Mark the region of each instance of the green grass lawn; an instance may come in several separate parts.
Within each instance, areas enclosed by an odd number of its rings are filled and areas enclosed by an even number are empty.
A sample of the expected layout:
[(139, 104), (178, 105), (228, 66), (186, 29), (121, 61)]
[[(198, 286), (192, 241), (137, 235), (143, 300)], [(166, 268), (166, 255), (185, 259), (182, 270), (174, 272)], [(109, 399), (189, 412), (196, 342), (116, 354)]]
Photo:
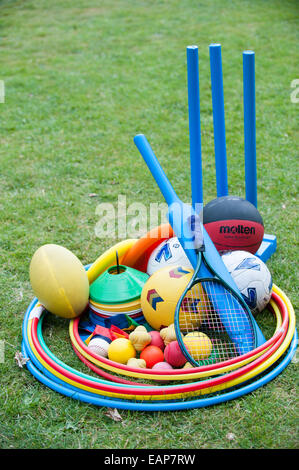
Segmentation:
[[(205, 202), (215, 198), (214, 153), (208, 46), (214, 41), (222, 44), (229, 187), (230, 193), (244, 197), (244, 163), (242, 85), (242, 50), (253, 49), (256, 54), (256, 83), (258, 202), (266, 231), (277, 235), (278, 249), (268, 263), (274, 282), (287, 293), (296, 310), (298, 306), (298, 237), (297, 233), (298, 117), (299, 104), (291, 103), (291, 82), (298, 77), (298, 6), (296, 1), (232, 1), (156, 0), (151, 2), (132, 0), (54, 0), (0, 1), (0, 79), (5, 81), (5, 103), (0, 104), (0, 225), (1, 284), (0, 341), (5, 341), (5, 359), (0, 365), (0, 448), (149, 448), (153, 449), (222, 448), (298, 448), (298, 377), (296, 360), (292, 362), (283, 373), (263, 388), (241, 398), (210, 408), (164, 413), (120, 411), (122, 422), (115, 422), (106, 415), (107, 409), (94, 407), (60, 395), (38, 382), (26, 368), (20, 369), (13, 358), (20, 349), (22, 337), (21, 328), (24, 313), (33, 296), (29, 280), (29, 262), (36, 249), (46, 243), (57, 243), (73, 251), (84, 264), (90, 263), (117, 240), (97, 238), (95, 231), (97, 221), (96, 208), (100, 202), (117, 202), (118, 195), (125, 195), (128, 203), (162, 202), (162, 198), (133, 142), (136, 132), (147, 136), (176, 190), (186, 201), (190, 200), (189, 149), (186, 71), (186, 45), (199, 45), (202, 141)], [(54, 350), (80, 370), (86, 370), (74, 355), (69, 342), (66, 321), (54, 318), (47, 321), (47, 336)]]

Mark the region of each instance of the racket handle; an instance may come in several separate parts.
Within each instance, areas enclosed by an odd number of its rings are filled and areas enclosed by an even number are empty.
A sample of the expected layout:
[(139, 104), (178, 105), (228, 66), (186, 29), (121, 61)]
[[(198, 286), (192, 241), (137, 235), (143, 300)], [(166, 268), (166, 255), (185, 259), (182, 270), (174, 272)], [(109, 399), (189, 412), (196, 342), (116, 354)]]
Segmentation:
[(134, 142), (147, 165), (153, 176), (157, 184), (160, 189), (167, 204), (170, 205), (175, 202), (179, 202), (179, 199), (171, 185), (158, 160), (145, 136), (143, 134), (139, 134), (134, 137)]
[(151, 172), (168, 206), (168, 220), (194, 269), (197, 264), (197, 254), (195, 250), (195, 245), (198, 241), (198, 236), (191, 228), (191, 221), (197, 216), (191, 206), (182, 203), (176, 194), (148, 142), (146, 138), (142, 133), (134, 137), (134, 142)]

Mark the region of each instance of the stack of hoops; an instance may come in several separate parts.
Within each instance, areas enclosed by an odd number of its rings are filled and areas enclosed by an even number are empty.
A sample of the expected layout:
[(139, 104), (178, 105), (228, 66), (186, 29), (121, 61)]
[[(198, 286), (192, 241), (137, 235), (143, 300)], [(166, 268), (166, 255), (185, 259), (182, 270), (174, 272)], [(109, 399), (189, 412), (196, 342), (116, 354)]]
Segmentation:
[[(294, 310), (290, 301), (284, 292), (274, 284), (268, 309), (273, 313), (276, 324), (272, 337), (262, 345), (246, 354), (224, 362), (187, 369), (159, 370), (133, 368), (96, 355), (89, 349), (79, 334), (80, 316), (69, 321), (69, 335), (72, 346), (77, 356), (96, 376), (78, 371), (55, 356), (46, 343), (43, 333), (43, 323), (46, 315), (50, 315), (40, 303), (37, 298), (33, 299), (24, 316), (23, 329), (22, 354), (27, 360), (27, 367), (34, 377), (49, 388), (66, 396), (95, 405), (121, 409), (148, 411), (162, 411), (188, 409), (205, 407), (234, 399), (249, 393), (266, 384), (280, 374), (291, 361), (295, 353), (297, 345), (297, 335)], [(117, 249), (122, 253), (122, 263), (137, 268), (146, 258), (146, 249), (148, 253), (158, 241), (163, 241), (160, 228), (154, 238), (150, 238), (149, 233), (144, 239), (123, 241), (111, 248), (99, 258), (103, 270), (107, 268), (107, 260), (111, 253)], [(94, 265), (86, 267), (88, 274), (94, 278)]]

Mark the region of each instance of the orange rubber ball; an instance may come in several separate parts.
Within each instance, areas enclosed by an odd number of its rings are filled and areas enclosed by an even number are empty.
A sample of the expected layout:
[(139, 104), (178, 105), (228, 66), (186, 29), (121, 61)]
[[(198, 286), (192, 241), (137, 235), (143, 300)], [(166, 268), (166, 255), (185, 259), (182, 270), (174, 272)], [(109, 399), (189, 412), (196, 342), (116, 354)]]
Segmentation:
[(147, 368), (152, 368), (156, 363), (165, 361), (164, 360), (164, 355), (162, 351), (158, 346), (150, 345), (143, 349), (140, 355), (141, 359), (145, 360)]

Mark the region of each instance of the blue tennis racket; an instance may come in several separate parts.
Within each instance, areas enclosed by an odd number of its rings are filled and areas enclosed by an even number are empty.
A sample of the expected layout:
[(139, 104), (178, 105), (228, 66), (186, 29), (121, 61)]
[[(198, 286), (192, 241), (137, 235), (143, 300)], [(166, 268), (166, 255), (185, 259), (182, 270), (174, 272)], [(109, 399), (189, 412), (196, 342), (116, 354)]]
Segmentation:
[[(225, 335), (226, 339), (223, 343), (222, 351), (227, 349), (229, 357), (244, 354), (255, 348), (257, 343), (256, 330), (252, 315), (248, 307), (227, 270), (219, 254), (202, 225), (196, 223), (199, 217), (191, 206), (183, 203), (176, 194), (158, 161), (145, 136), (141, 134), (134, 137), (134, 142), (146, 163), (162, 193), (168, 206), (168, 219), (194, 269), (193, 277), (180, 299), (176, 308), (175, 325), (178, 340), (187, 359), (194, 364), (198, 364), (200, 355), (191, 353), (184, 345), (183, 334), (197, 332), (200, 325), (205, 328), (209, 325), (210, 339), (213, 332), (217, 337)], [(218, 345), (217, 350), (217, 362), (225, 359)], [(204, 244), (201, 242), (203, 233)], [(200, 252), (200, 248), (205, 250)]]

